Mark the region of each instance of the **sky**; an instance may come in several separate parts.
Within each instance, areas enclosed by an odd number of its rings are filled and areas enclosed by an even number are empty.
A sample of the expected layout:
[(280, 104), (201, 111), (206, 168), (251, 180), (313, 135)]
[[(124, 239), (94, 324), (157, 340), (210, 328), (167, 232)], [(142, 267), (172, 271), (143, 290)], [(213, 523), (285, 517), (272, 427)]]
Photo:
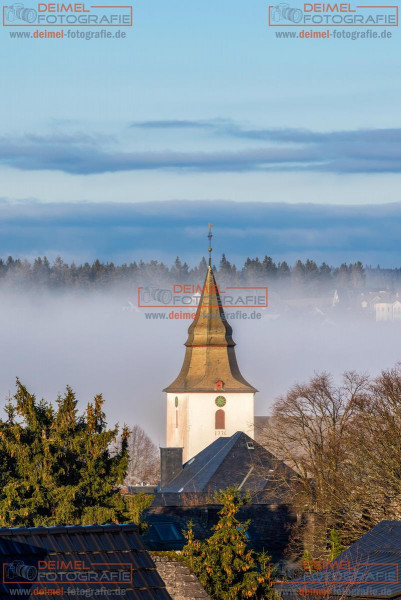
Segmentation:
[[(0, 61), (2, 77), (0, 147), (1, 196), (11, 201), (124, 203), (181, 200), (213, 200), (360, 205), (398, 202), (401, 165), (400, 81), (400, 36), (398, 27), (392, 29), (392, 39), (360, 40), (335, 39), (325, 40), (277, 39), (267, 21), (268, 5), (264, 2), (227, 1), (138, 0), (133, 3), (133, 28), (128, 30), (127, 39), (69, 39), (56, 40), (10, 39), (9, 28), (2, 27)], [(26, 6), (36, 6), (32, 0), (27, 0)]]

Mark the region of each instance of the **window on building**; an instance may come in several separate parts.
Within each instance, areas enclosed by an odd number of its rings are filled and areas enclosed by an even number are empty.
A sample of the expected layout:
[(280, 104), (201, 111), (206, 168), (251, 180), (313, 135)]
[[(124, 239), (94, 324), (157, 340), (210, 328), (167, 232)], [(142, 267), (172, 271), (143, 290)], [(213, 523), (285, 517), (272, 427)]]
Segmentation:
[(225, 429), (225, 414), (224, 410), (221, 409), (216, 411), (215, 416), (215, 429), (221, 430)]
[(175, 427), (178, 428), (178, 410), (176, 410), (176, 422)]

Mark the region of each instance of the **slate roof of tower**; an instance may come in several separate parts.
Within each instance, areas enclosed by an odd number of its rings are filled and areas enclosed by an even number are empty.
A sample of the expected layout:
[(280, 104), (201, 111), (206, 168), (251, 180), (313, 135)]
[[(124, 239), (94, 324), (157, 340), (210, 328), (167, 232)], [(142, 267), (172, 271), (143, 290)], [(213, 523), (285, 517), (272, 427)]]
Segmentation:
[(154, 505), (169, 504), (177, 494), (203, 493), (213, 495), (213, 492), (235, 485), (240, 486), (243, 491), (248, 491), (253, 494), (262, 492), (265, 496), (271, 492), (270, 503), (281, 501), (277, 494), (279, 488), (275, 474), (285, 471), (288, 477), (295, 477), (295, 473), (281, 461), (243, 432), (237, 432), (230, 437), (220, 437), (190, 460), (183, 465), (183, 470), (156, 495)]
[(216, 382), (221, 380), (224, 384), (223, 392), (256, 392), (257, 390), (244, 379), (238, 367), (234, 348), (235, 344), (232, 338), (232, 329), (225, 317), (217, 284), (211, 267), (209, 265), (195, 318), (188, 330), (188, 336), (183, 366), (177, 378), (163, 391), (176, 393), (189, 392), (211, 392), (216, 391)]
[(293, 600), (300, 597), (307, 598), (348, 598), (392, 598), (401, 597), (401, 521), (382, 521), (374, 527), (335, 559), (321, 570), (277, 585), (277, 590), (285, 600)]
[[(136, 526), (132, 524), (121, 525), (113, 524), (108, 525), (42, 527), (26, 528), (0, 528), (0, 599), (4, 599), (18, 596), (37, 598), (41, 596), (33, 590), (40, 588), (49, 590), (47, 597), (85, 597), (85, 590), (102, 588), (125, 591), (122, 597), (128, 600), (171, 600), (149, 554), (144, 547)], [(88, 572), (93, 579), (90, 583), (74, 580), (84, 577)], [(51, 568), (49, 561), (64, 561), (64, 565)], [(76, 594), (67, 594), (67, 586), (75, 590)], [(108, 581), (114, 578), (124, 579), (115, 583)], [(57, 582), (48, 580), (56, 576)], [(28, 590), (29, 595), (21, 591)]]

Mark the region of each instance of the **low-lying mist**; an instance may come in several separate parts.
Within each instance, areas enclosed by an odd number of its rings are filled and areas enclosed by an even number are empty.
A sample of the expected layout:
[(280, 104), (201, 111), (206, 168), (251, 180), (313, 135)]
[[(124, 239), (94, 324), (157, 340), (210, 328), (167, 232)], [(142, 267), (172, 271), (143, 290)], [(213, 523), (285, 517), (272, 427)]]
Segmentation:
[[(4, 406), (7, 396), (14, 393), (16, 375), (35, 395), (54, 401), (68, 383), (74, 389), (82, 407), (97, 393), (103, 392), (108, 423), (140, 424), (157, 444), (164, 445), (165, 397), (162, 391), (177, 375), (181, 367), (189, 320), (146, 319), (146, 309), (137, 309), (135, 294), (123, 290), (87, 292), (37, 292), (2, 290), (0, 294), (1, 309), (0, 314), (0, 405)], [(256, 399), (256, 414), (268, 414), (275, 397), (284, 393), (297, 381), (305, 381), (317, 371), (329, 371), (337, 378), (344, 370), (356, 370), (373, 375), (401, 360), (400, 323), (376, 323), (373, 314), (369, 317), (345, 313), (335, 319), (320, 309), (297, 312), (287, 312), (273, 298), (272, 306), (261, 310), (261, 319), (229, 319), (234, 331), (238, 362), (244, 377), (259, 390)]]

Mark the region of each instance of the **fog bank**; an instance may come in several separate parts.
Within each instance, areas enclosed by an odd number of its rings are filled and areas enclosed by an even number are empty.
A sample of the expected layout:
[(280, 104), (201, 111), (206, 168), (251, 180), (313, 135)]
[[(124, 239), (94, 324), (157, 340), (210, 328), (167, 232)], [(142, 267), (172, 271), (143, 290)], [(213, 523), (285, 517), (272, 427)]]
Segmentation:
[[(177, 375), (182, 363), (189, 320), (145, 319), (145, 309), (135, 308), (135, 299), (126, 292), (58, 294), (52, 293), (33, 294), (2, 291), (0, 295), (1, 308), (0, 315), (0, 402), (2, 407), (9, 393), (14, 394), (16, 375), (38, 396), (54, 401), (68, 383), (76, 391), (82, 409), (95, 393), (104, 393), (105, 409), (109, 424), (116, 422), (142, 425), (157, 444), (164, 444), (165, 397), (162, 391)], [(400, 336), (401, 324), (376, 322), (356, 316), (344, 316), (335, 321), (316, 312), (289, 316), (274, 305), (262, 311), (260, 320), (229, 319), (234, 331), (238, 362), (245, 378), (259, 390), (256, 399), (256, 414), (267, 414), (275, 398), (288, 390), (293, 383), (306, 380), (317, 371), (330, 371), (337, 377), (345, 370), (358, 370), (373, 375), (401, 360)]]

